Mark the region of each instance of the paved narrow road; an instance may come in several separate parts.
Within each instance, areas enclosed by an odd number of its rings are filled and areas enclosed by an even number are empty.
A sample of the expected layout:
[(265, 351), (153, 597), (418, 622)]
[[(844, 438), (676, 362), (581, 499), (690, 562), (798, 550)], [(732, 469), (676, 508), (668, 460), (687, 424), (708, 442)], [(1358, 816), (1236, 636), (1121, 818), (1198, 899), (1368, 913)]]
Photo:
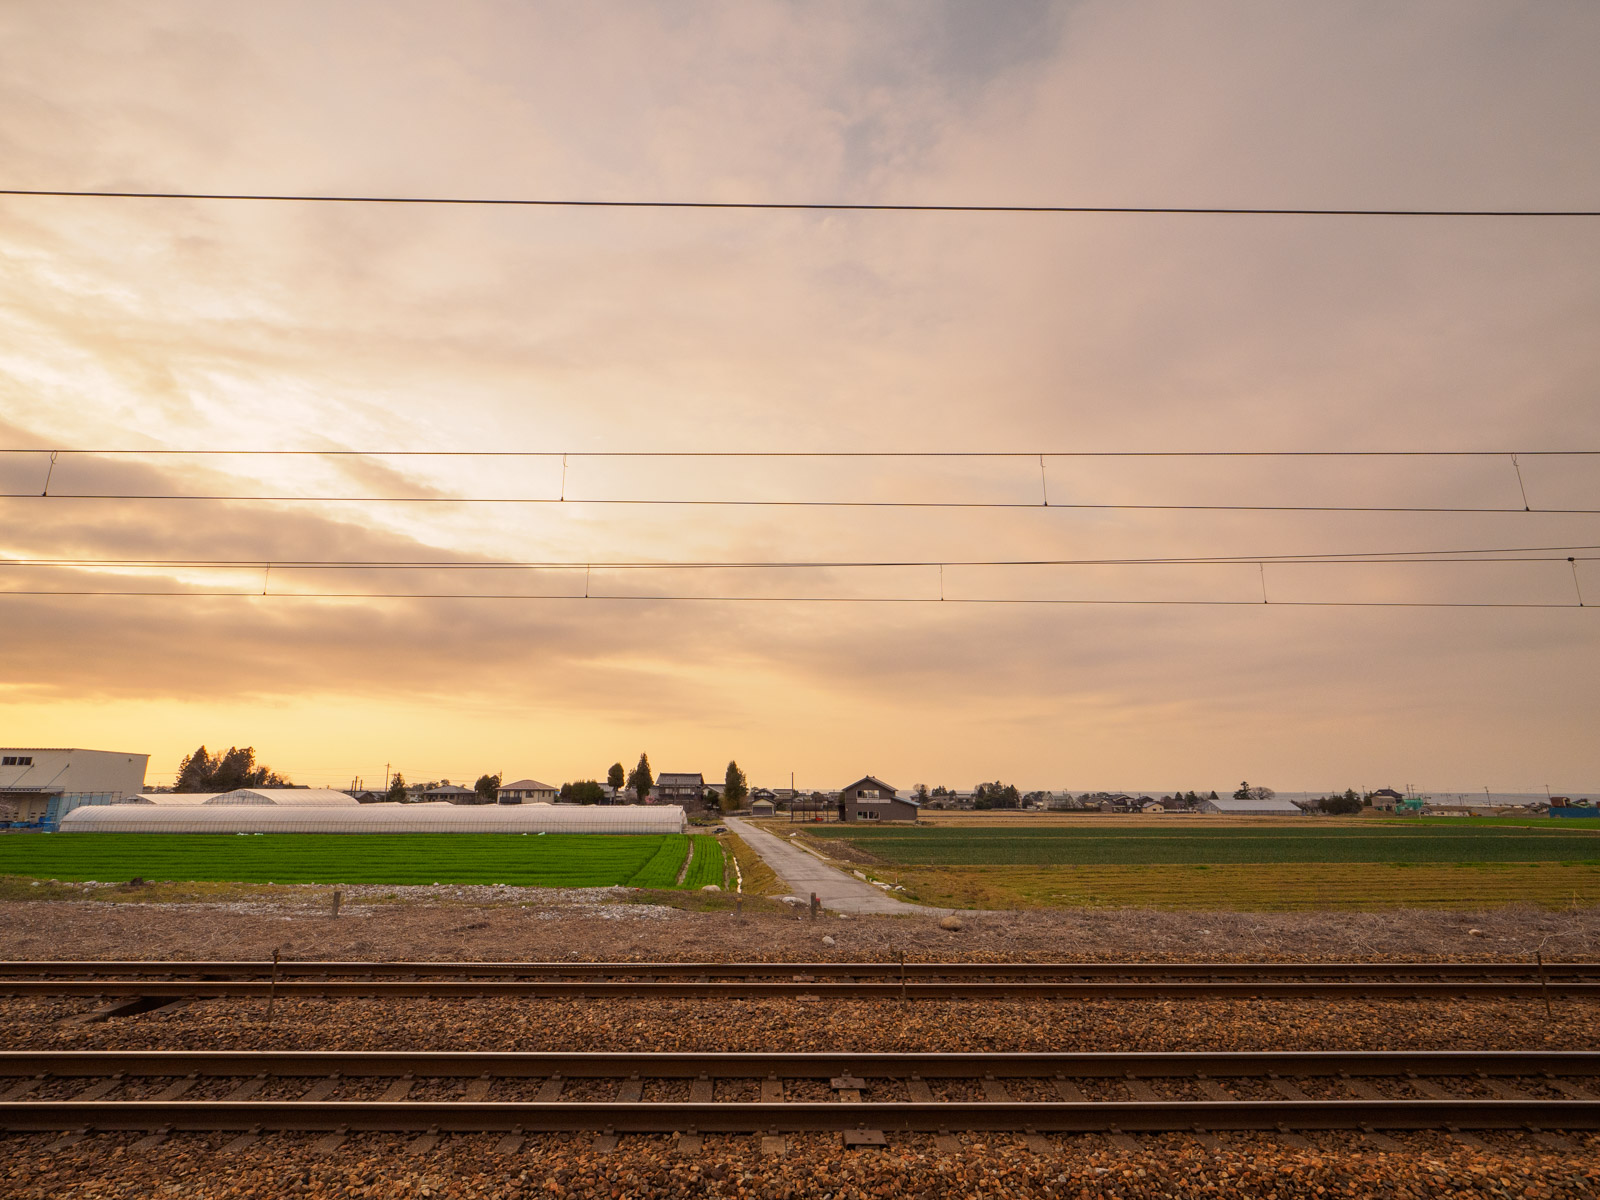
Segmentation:
[(765, 832), (740, 819), (729, 817), (724, 820), (778, 875), (794, 895), (806, 900), (814, 891), (825, 908), (850, 914), (903, 915), (938, 917), (956, 911), (910, 904), (895, 898), (874, 886), (824, 863), (814, 856), (789, 844), (787, 840)]

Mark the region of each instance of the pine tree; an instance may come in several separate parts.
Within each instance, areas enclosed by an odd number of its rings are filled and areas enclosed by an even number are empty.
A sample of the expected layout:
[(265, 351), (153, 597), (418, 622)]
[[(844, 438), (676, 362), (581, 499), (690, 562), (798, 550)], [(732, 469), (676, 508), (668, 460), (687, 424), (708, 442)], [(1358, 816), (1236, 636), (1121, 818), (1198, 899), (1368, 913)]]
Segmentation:
[(626, 786), (634, 788), (640, 801), (644, 801), (654, 787), (654, 780), (647, 754), (641, 753), (638, 763), (626, 779)]
[(745, 773), (740, 769), (735, 761), (730, 761), (725, 772), (725, 785), (723, 791), (724, 809), (737, 809), (748, 795), (747, 779)]

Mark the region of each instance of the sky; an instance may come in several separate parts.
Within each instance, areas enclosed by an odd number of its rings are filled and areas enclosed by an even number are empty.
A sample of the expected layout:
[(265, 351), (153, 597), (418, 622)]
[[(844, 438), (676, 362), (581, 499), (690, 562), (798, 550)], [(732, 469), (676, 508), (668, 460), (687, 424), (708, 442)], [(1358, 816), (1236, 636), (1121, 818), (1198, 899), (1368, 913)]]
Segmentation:
[[(0, 744), (148, 751), (155, 785), (195, 746), (247, 745), (297, 782), (601, 776), (613, 760), (717, 777), (736, 758), (755, 784), (837, 787), (870, 772), (896, 785), (1217, 788), (1244, 779), (1285, 790), (1381, 786), (1535, 792), (1599, 787), (1600, 550), (1600, 515), (1530, 509), (1600, 509), (1600, 458), (1527, 453), (1600, 449), (1600, 220), (584, 209), (0, 197)], [(17, 0), (0, 7), (0, 188), (22, 189), (771, 202), (1321, 208), (1600, 209), (1600, 9), (1589, 3), (1006, 3), (324, 3), (132, 2), (99, 9)], [(1537, 562), (1263, 566), (1269, 556), (1563, 547)], [(1478, 458), (1090, 458), (1084, 452), (1493, 450)], [(1069, 508), (1070, 504), (1493, 506), (1490, 514)], [(1014, 458), (728, 458), (707, 452), (993, 452)], [(665, 499), (916, 501), (921, 507), (592, 503)], [(962, 566), (973, 562), (1235, 557), (1224, 565)], [(904, 567), (605, 569), (621, 563), (913, 563)], [(1350, 600), (1555, 605), (1529, 608), (1287, 606)], [(1267, 604), (955, 604), (967, 600), (1260, 601)], [(541, 457), (380, 457), (378, 451), (544, 451)], [(458, 564), (454, 569), (291, 568), (308, 561)], [(279, 497), (274, 500), (73, 499), (85, 495)], [(361, 451), (337, 456), (226, 456), (224, 450)], [(578, 569), (461, 569), (494, 562), (586, 564)]]

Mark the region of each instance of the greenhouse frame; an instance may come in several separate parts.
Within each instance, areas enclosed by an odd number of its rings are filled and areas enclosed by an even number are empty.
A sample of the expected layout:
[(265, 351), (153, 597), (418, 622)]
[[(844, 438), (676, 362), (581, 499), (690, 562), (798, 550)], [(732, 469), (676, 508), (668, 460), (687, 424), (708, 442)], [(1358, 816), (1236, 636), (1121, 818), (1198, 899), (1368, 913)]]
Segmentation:
[(447, 803), (379, 803), (347, 806), (282, 805), (271, 803), (208, 804), (124, 804), (78, 807), (61, 819), (60, 832), (264, 834), (269, 833), (361, 834), (366, 833), (481, 833), (536, 834), (547, 833), (674, 834), (686, 831), (685, 813), (681, 806), (472, 805), (460, 806)]
[(312, 788), (252, 788), (220, 793), (141, 793), (113, 803), (182, 807), (202, 805), (263, 805), (353, 807), (360, 803), (350, 794), (332, 789)]

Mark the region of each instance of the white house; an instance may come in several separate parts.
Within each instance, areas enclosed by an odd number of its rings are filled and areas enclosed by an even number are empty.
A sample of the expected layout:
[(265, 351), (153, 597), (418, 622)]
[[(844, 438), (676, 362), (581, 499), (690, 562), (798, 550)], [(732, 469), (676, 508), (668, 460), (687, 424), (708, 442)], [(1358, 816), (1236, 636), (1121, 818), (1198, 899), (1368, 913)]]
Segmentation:
[(551, 785), (529, 778), (525, 778), (501, 785), (498, 794), (498, 801), (502, 804), (554, 803), (557, 795), (557, 789)]

